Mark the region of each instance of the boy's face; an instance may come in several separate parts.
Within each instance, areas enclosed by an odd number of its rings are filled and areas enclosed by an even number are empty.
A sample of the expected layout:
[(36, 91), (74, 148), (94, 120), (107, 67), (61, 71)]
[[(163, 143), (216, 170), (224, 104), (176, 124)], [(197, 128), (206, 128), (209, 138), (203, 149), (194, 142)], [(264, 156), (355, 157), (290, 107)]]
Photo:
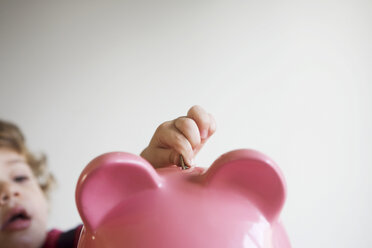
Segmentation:
[(24, 157), (16, 152), (9, 149), (0, 148), (0, 240), (1, 248), (37, 248), (41, 247), (46, 237), (47, 220), (48, 210), (48, 203), (31, 170)]

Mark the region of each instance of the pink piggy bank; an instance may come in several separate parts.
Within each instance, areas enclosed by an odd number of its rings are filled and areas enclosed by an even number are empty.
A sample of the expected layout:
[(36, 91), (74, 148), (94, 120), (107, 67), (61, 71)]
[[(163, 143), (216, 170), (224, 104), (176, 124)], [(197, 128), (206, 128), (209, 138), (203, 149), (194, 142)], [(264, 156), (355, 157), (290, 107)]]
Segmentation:
[(218, 158), (207, 170), (196, 167), (185, 170), (175, 166), (155, 170), (147, 161), (136, 155), (120, 152), (109, 153), (99, 156), (89, 163), (80, 176), (76, 191), (77, 206), (84, 225), (77, 248), (244, 248), (290, 248), (290, 244), (284, 228), (278, 219), (285, 200), (286, 190), (283, 175), (272, 160), (263, 154), (253, 150), (242, 149), (229, 152)]

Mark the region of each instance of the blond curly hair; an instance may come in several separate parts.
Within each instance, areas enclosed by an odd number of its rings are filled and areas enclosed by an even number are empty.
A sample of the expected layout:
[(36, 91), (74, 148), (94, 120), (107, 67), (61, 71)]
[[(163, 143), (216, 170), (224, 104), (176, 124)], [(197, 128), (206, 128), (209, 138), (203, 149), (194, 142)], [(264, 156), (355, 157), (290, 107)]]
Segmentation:
[(49, 200), (49, 195), (50, 191), (55, 184), (55, 179), (53, 175), (48, 171), (47, 164), (47, 159), (45, 154), (38, 155), (31, 153), (26, 145), (25, 137), (17, 125), (8, 121), (0, 120), (0, 148), (5, 148), (10, 149), (24, 156), (26, 160), (26, 162), (30, 167), (38, 182), (40, 187), (44, 193)]

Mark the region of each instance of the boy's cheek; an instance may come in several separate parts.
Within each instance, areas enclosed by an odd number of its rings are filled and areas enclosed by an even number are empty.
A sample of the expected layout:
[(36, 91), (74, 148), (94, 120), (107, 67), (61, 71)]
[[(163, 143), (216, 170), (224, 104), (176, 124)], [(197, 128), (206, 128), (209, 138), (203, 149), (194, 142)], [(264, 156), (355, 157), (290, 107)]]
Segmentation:
[(26, 208), (29, 208), (29, 210), (34, 217), (37, 218), (37, 221), (40, 222), (39, 224), (45, 223), (46, 224), (49, 211), (49, 203), (45, 195), (39, 186), (34, 184), (25, 191), (26, 197), (25, 195), (24, 200), (23, 204), (24, 204)]

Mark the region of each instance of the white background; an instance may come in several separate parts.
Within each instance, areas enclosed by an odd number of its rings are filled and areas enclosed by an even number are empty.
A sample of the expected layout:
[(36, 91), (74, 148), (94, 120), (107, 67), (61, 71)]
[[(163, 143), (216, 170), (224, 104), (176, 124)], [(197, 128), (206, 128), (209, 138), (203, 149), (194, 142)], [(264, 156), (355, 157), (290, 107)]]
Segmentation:
[(372, 72), (372, 2), (355, 0), (289, 1), (167, 1), (133, 0), (126, 1), (0, 1), (0, 117), (15, 122), (23, 129), (32, 150), (48, 154), (50, 167), (60, 183), (52, 199), (50, 227), (70, 228), (81, 222), (75, 208), (74, 195), (75, 184), (82, 169), (93, 157), (105, 152), (119, 150), (139, 154), (149, 141), (156, 127), (163, 122), (185, 114), (192, 105), (199, 104), (216, 117), (218, 130), (198, 156), (195, 163), (206, 168), (221, 154), (230, 150), (243, 147), (257, 149), (272, 157), (280, 166), (287, 180), (288, 196), (282, 217), (294, 247), (371, 247), (372, 197)]

